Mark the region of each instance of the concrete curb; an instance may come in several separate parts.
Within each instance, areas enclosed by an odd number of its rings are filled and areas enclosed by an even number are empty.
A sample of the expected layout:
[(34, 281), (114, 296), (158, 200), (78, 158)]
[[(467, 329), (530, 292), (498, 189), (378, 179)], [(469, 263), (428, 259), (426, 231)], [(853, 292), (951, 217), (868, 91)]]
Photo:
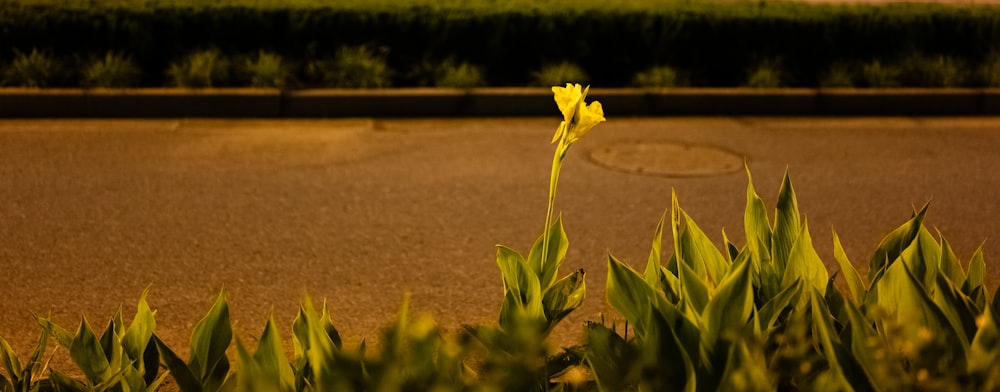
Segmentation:
[[(51, 89), (1, 88), (0, 93), (0, 118), (120, 118), (237, 117), (270, 118), (363, 117), (471, 117), (548, 116), (553, 114), (552, 94), (549, 88), (486, 88), (467, 90), (428, 88), (413, 88), (374, 90), (329, 89), (288, 91), (246, 88), (184, 89), (165, 88), (131, 89)], [(1000, 115), (1000, 89), (758, 89), (736, 88), (608, 89), (592, 88), (589, 97), (601, 101), (607, 112), (620, 116), (704, 116), (727, 115), (793, 116), (959, 116)]]

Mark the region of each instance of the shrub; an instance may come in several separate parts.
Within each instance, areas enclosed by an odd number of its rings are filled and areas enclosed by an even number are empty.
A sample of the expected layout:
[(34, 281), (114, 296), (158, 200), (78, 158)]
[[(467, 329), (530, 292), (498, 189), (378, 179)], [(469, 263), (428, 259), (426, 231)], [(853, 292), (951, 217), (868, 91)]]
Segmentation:
[(54, 58), (51, 55), (33, 48), (29, 54), (16, 52), (14, 60), (4, 70), (2, 84), (11, 86), (32, 87), (52, 87), (60, 84), (64, 80), (63, 69), (62, 65)]
[(335, 57), (331, 60), (316, 60), (307, 64), (307, 72), (311, 79), (324, 87), (351, 88), (383, 88), (391, 86), (392, 73), (385, 58), (375, 54), (368, 46), (344, 46), (338, 49)]
[(244, 75), (249, 85), (253, 87), (263, 87), (286, 88), (294, 84), (294, 73), (292, 67), (278, 54), (261, 50), (256, 57), (248, 58), (243, 61), (240, 73)]
[(532, 84), (536, 86), (542, 86), (563, 85), (567, 83), (576, 82), (584, 83), (590, 80), (585, 71), (577, 65), (569, 62), (562, 62), (562, 63), (546, 65), (531, 74)]
[(630, 84), (636, 87), (653, 87), (658, 88), (675, 87), (687, 84), (682, 82), (677, 72), (674, 68), (667, 66), (655, 66), (642, 71), (638, 72), (633, 78)]
[(903, 71), (905, 85), (925, 87), (952, 87), (962, 85), (965, 81), (965, 76), (966, 72), (962, 63), (953, 57), (945, 56), (938, 56), (930, 57), (926, 56), (912, 55), (907, 58), (904, 62)]
[(191, 53), (179, 62), (172, 63), (167, 72), (170, 85), (182, 87), (214, 87), (226, 85), (231, 79), (231, 62), (217, 49), (209, 49)]
[(844, 63), (835, 63), (829, 67), (826, 71), (821, 74), (819, 78), (819, 85), (822, 87), (854, 87), (855, 85), (856, 76), (854, 70), (848, 65)]
[(978, 81), (982, 86), (989, 87), (1000, 87), (1000, 53), (994, 52), (985, 58), (976, 71), (976, 76)]
[(901, 84), (900, 79), (902, 72), (900, 67), (892, 65), (883, 65), (880, 61), (876, 60), (863, 65), (861, 71), (861, 77), (866, 87), (879, 88), (884, 88), (897, 87)]
[(103, 58), (92, 61), (85, 69), (83, 73), (83, 85), (90, 87), (130, 87), (135, 86), (139, 83), (141, 75), (140, 70), (132, 58), (120, 53), (112, 52), (107, 52)]
[(464, 62), (456, 64), (452, 61), (447, 61), (442, 63), (436, 73), (434, 83), (435, 87), (441, 87), (460, 88), (467, 89), (486, 85), (486, 81), (481, 68), (477, 66)]
[(750, 71), (744, 85), (753, 88), (774, 88), (783, 87), (787, 85), (789, 81), (789, 77), (778, 61), (766, 61), (756, 65), (758, 66)]

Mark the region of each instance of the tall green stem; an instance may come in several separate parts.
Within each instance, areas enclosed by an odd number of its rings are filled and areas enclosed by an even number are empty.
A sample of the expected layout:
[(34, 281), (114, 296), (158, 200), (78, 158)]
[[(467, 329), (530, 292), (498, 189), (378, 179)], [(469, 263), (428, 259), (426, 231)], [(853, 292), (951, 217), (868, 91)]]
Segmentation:
[(547, 261), (548, 253), (548, 248), (550, 237), (550, 227), (552, 223), (552, 219), (558, 181), (562, 162), (569, 147), (560, 139), (556, 149), (551, 167), (548, 202), (546, 216), (545, 225), (543, 233), (542, 250), (539, 267), (538, 271), (543, 271)]

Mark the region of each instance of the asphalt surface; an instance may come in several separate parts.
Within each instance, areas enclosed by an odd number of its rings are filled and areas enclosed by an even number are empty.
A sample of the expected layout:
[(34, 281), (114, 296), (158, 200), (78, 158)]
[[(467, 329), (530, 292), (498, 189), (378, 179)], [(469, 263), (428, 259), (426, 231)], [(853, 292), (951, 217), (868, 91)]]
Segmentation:
[[(495, 323), (502, 296), (501, 278), (494, 260), (496, 243), (526, 251), (543, 226), (552, 147), (548, 142), (559, 118), (428, 120), (70, 120), (0, 121), (0, 333), (21, 353), (30, 349), (39, 332), (32, 315), (47, 315), (73, 329), (84, 315), (100, 329), (120, 306), (130, 318), (139, 295), (148, 287), (161, 337), (185, 356), (189, 334), (221, 288), (228, 292), (236, 330), (246, 341), (259, 334), (270, 311), (289, 340), (289, 328), (303, 294), (328, 301), (335, 324), (350, 341), (378, 337), (378, 330), (391, 322), (406, 292), (416, 313), (428, 313), (449, 329), (464, 323)], [(571, 149), (563, 170), (557, 203), (571, 243), (563, 274), (582, 267), (587, 271), (588, 299), (555, 333), (563, 341), (575, 340), (583, 323), (611, 310), (604, 298), (607, 251), (642, 267), (657, 220), (669, 208), (671, 188), (677, 191), (682, 207), (717, 241), (723, 228), (734, 242), (742, 243), (742, 221), (747, 179), (741, 161), (748, 161), (758, 191), (772, 209), (782, 174), (788, 169), (820, 254), (832, 267), (831, 227), (838, 232), (851, 259), (865, 271), (868, 257), (882, 236), (909, 218), (913, 207), (932, 201), (927, 223), (945, 235), (963, 260), (1000, 230), (1000, 118), (911, 119), (907, 118), (712, 118), (631, 119), (611, 117)], [(991, 289), (1000, 281), (997, 245), (984, 243)], [(649, 151), (673, 151), (684, 160), (658, 159)], [(643, 151), (650, 163), (637, 162), (629, 151)]]

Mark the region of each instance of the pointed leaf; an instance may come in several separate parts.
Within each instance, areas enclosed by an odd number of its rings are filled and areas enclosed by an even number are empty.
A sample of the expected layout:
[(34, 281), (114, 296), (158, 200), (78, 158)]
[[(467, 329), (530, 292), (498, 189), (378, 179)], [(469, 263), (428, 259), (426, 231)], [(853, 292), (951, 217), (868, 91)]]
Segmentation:
[(568, 239), (564, 230), (561, 215), (547, 228), (548, 232), (548, 242), (547, 251), (548, 255), (543, 259), (542, 257), (543, 241), (545, 237), (545, 233), (537, 238), (529, 252), (527, 262), (542, 287), (548, 287), (557, 277), (558, 271), (564, 260), (568, 249)]
[(557, 323), (582, 304), (585, 296), (586, 287), (584, 279), (585, 275), (584, 271), (581, 269), (561, 279), (553, 284), (545, 293), (542, 301), (547, 324), (546, 332), (551, 330)]
[(96, 384), (103, 382), (112, 378), (115, 371), (111, 369), (104, 351), (98, 338), (94, 333), (85, 317), (81, 322), (76, 335), (69, 349), (70, 355), (73, 360), (91, 383)]
[[(232, 340), (232, 329), (230, 320), (229, 311), (224, 292), (220, 292), (210, 311), (196, 324), (191, 340), (191, 358), (189, 366), (201, 383), (207, 387), (210, 384), (218, 386), (222, 384), (225, 374), (222, 370), (228, 371), (229, 366), (226, 352)], [(216, 388), (205, 388), (211, 390)]]
[(886, 268), (888, 263), (895, 261), (903, 251), (912, 243), (919, 233), (927, 208), (926, 204), (917, 214), (905, 223), (891, 232), (882, 239), (871, 259), (869, 263), (868, 279), (870, 285), (875, 286), (876, 277)]
[(730, 266), (725, 257), (707, 236), (690, 217), (687, 213), (681, 210), (684, 221), (685, 228), (681, 236), (682, 245), (684, 249), (683, 260), (689, 263), (697, 272), (703, 268), (708, 274), (706, 283), (712, 287), (716, 287), (723, 279)]
[(661, 262), (662, 234), (666, 217), (666, 213), (664, 213), (656, 227), (652, 243), (651, 250), (645, 271), (643, 275), (646, 282), (650, 287), (656, 288), (660, 285)]
[(966, 275), (959, 259), (946, 239), (939, 234), (939, 236), (941, 243), (941, 253), (939, 258), (940, 262), (939, 264), (940, 270), (956, 287), (962, 287), (966, 279)]
[[(751, 175), (748, 166), (746, 170), (748, 180), (747, 193), (747, 201), (744, 218), (744, 227), (746, 244), (754, 253), (762, 255), (770, 255), (770, 248), (772, 233), (771, 227), (767, 217), (767, 211), (762, 199), (758, 196), (754, 189)], [(754, 257), (753, 261), (759, 261), (763, 259)]]
[(753, 295), (749, 264), (749, 260), (745, 258), (735, 262), (733, 269), (722, 281), (716, 294), (709, 302), (702, 314), (703, 325), (704, 329), (703, 340), (711, 352), (717, 341), (721, 339), (733, 339), (747, 325), (753, 310)]
[(154, 334), (151, 339), (156, 346), (162, 359), (164, 364), (179, 388), (183, 392), (203, 392), (202, 384), (184, 361), (177, 356), (159, 337)]
[(637, 336), (642, 339), (646, 336), (647, 324), (651, 312), (655, 307), (656, 293), (636, 272), (616, 259), (613, 255), (609, 255), (607, 284), (606, 291), (608, 303), (617, 310), (632, 324)]
[(829, 278), (825, 265), (819, 257), (813, 245), (806, 221), (801, 225), (801, 231), (796, 235), (796, 239), (789, 251), (787, 262), (782, 279), (782, 285), (783, 287), (793, 284), (795, 280), (801, 280), (810, 284), (823, 295)]
[(786, 171), (779, 192), (776, 208), (771, 251), (772, 259), (776, 264), (779, 271), (784, 271), (791, 250), (802, 230), (797, 202), (787, 170)]
[(841, 270), (841, 276), (843, 276), (847, 284), (849, 293), (850, 300), (857, 306), (863, 303), (867, 293), (867, 288), (857, 270), (848, 258), (844, 250), (838, 235), (835, 231), (833, 234), (834, 252), (834, 256)]

